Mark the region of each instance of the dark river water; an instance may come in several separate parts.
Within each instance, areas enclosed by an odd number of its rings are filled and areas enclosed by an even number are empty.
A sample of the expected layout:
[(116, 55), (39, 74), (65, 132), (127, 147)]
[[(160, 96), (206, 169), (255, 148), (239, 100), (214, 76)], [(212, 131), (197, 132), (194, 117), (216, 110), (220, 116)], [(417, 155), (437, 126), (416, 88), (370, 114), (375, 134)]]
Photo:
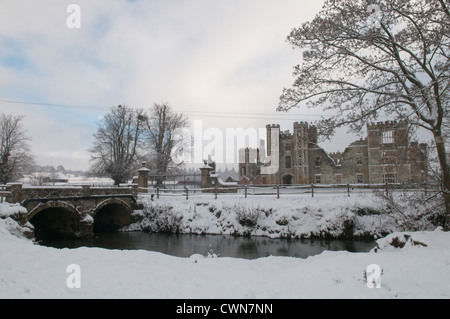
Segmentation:
[(304, 258), (321, 253), (326, 250), (336, 251), (343, 250), (351, 252), (367, 252), (375, 247), (375, 242), (371, 240), (337, 240), (315, 239), (273, 239), (265, 237), (236, 237), (228, 235), (191, 235), (185, 234), (181, 235), (160, 233), (132, 232), (106, 232), (96, 234), (94, 238), (70, 240), (44, 240), (40, 242), (41, 245), (58, 248), (96, 247), (109, 249), (128, 250), (144, 250), (153, 251), (180, 257), (188, 257), (194, 254), (206, 255), (211, 252), (223, 257), (231, 257), (251, 259), (270, 256), (286, 256)]

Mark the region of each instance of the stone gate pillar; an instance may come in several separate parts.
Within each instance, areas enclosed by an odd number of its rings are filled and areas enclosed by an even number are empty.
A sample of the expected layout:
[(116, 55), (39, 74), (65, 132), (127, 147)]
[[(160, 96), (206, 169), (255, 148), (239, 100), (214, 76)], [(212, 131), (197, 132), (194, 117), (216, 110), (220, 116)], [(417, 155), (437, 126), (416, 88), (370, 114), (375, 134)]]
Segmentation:
[(210, 175), (211, 171), (215, 170), (212, 167), (205, 163), (205, 165), (200, 168), (201, 172), (201, 187), (204, 188), (210, 188), (212, 185), (212, 183)]
[(149, 191), (146, 189), (142, 189), (148, 187), (148, 173), (151, 171), (143, 166), (142, 168), (138, 170), (138, 193), (146, 193)]
[(18, 203), (23, 201), (24, 200), (23, 191), (22, 186), (23, 188), (23, 184), (19, 183), (8, 183), (10, 193), (11, 194), (7, 195), (6, 200), (10, 203)]

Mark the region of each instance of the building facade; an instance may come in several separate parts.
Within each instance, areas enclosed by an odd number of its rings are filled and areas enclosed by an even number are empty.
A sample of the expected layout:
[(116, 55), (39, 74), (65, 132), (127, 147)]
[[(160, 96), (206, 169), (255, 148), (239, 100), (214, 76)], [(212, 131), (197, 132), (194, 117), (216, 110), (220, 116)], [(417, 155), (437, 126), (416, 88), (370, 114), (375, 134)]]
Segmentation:
[[(267, 149), (267, 158), (273, 158), (278, 154), (278, 169), (276, 173), (264, 174), (264, 167), (273, 163), (262, 162), (259, 155), (265, 151), (260, 149), (248, 149), (241, 150), (239, 170), (241, 184), (343, 184), (416, 183), (426, 182), (427, 174), (427, 144), (408, 141), (408, 124), (403, 122), (387, 121), (367, 125), (367, 137), (353, 142), (342, 152), (328, 153), (317, 144), (317, 128), (306, 122), (294, 122), (292, 133), (288, 131), (280, 132), (280, 125), (266, 125), (267, 135), (266, 145)], [(273, 143), (272, 138), (278, 135), (278, 143)], [(277, 130), (279, 134), (272, 134), (272, 130)], [(274, 145), (278, 145), (278, 149), (274, 149)]]

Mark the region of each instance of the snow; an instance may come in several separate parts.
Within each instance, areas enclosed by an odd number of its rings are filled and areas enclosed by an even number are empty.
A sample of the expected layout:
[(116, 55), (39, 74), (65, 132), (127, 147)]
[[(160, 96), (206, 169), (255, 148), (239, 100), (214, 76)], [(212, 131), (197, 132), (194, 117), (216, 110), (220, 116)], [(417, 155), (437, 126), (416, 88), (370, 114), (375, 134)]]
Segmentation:
[(23, 207), (19, 204), (0, 203), (0, 218), (6, 218), (12, 215), (17, 214), (26, 214), (27, 212), (26, 208)]
[(399, 228), (394, 218), (389, 218), (382, 214), (370, 214), (365, 211), (386, 212), (386, 202), (371, 193), (352, 194), (349, 198), (346, 193), (336, 194), (319, 194), (314, 197), (310, 195), (284, 194), (278, 199), (273, 195), (249, 195), (247, 199), (241, 194), (218, 194), (218, 198), (214, 200), (214, 194), (190, 194), (187, 201), (183, 195), (162, 196), (158, 199), (151, 200), (150, 196), (140, 196), (139, 201), (144, 207), (143, 211), (136, 212), (142, 220), (129, 226), (126, 230), (167, 231), (194, 234), (219, 234), (267, 236), (273, 238), (285, 237), (290, 238), (329, 237), (345, 237), (349, 231), (354, 237), (377, 237), (403, 229)]
[(92, 216), (88, 215), (87, 215), (82, 219), (82, 223), (89, 223), (93, 224), (94, 222), (94, 220)]
[[(326, 252), (305, 259), (285, 257), (267, 257), (252, 260), (220, 257), (214, 259), (197, 253), (189, 258), (175, 257), (159, 253), (141, 250), (111, 250), (96, 248), (58, 249), (40, 246), (23, 237), (17, 232), (19, 225), (2, 212), (0, 220), (0, 298), (169, 298), (173, 299), (236, 298), (250, 299), (305, 298), (450, 298), (450, 233), (441, 230), (414, 232), (398, 232), (379, 239), (377, 248), (368, 253), (351, 253), (344, 251)], [(370, 289), (364, 280), (372, 278), (365, 271), (370, 264), (377, 264), (382, 268), (381, 288)], [(66, 284), (73, 274), (67, 271), (72, 264), (79, 265), (79, 278), (80, 288), (71, 288)], [(0, 211), (19, 209), (8, 204), (0, 204)], [(10, 229), (16, 229), (13, 235)]]
[(226, 182), (224, 181), (219, 177), (217, 178), (220, 185), (227, 186), (237, 186), (238, 183), (236, 182)]

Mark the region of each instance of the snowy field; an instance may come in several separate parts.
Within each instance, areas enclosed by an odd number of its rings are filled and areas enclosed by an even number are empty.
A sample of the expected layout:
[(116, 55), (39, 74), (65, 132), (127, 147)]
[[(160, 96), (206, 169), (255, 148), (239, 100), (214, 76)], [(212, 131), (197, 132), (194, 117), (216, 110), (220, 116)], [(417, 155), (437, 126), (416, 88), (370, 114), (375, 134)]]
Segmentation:
[[(212, 298), (274, 299), (283, 298), (450, 298), (450, 233), (441, 230), (392, 234), (377, 241), (378, 250), (367, 253), (332, 252), (326, 251), (321, 254), (304, 259), (285, 257), (266, 257), (252, 260), (220, 257), (208, 258), (202, 255), (194, 255), (189, 258), (176, 257), (142, 250), (125, 251), (94, 248), (58, 249), (40, 246), (21, 236), (21, 227), (8, 216), (21, 209), (18, 205), (0, 204), (0, 270), (0, 298), (169, 298), (173, 299)], [(368, 267), (374, 263), (381, 269), (381, 275)], [(380, 288), (376, 288), (375, 282), (378, 277)]]

